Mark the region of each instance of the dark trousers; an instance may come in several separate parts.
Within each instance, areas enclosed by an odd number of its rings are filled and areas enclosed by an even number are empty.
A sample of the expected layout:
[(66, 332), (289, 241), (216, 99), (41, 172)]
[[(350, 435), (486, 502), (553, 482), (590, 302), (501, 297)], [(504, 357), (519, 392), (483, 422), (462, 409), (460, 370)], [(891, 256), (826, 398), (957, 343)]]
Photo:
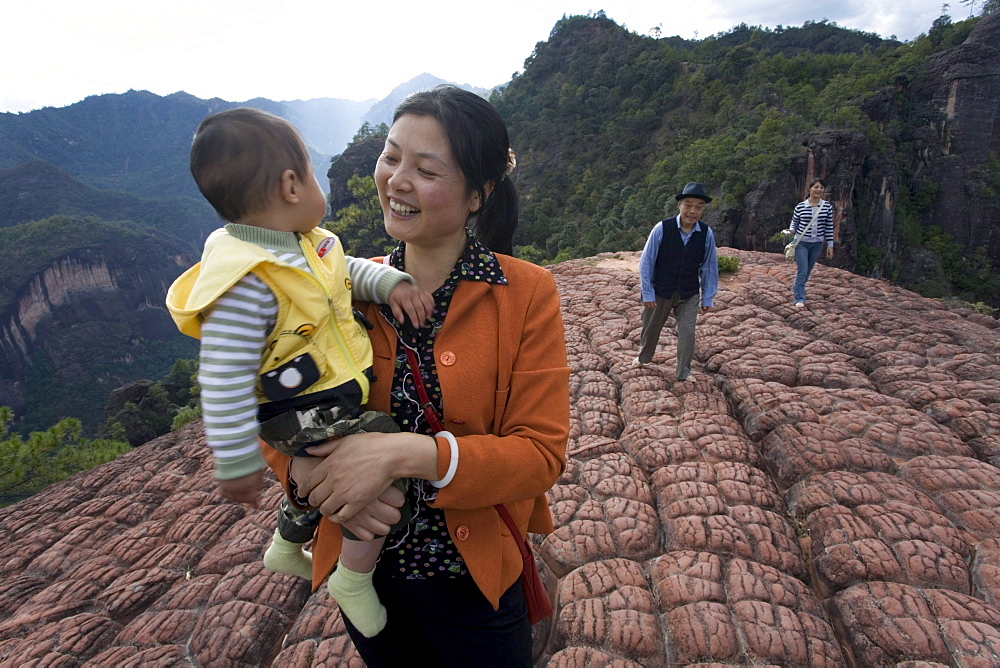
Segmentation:
[[(526, 604), (519, 580), (501, 596), (499, 607), (495, 612), (469, 575), (452, 578), (406, 579), (388, 577), (389, 566), (381, 561), (373, 578), (376, 591), (387, 612), (387, 625), (378, 635), (365, 639), (344, 616), (346, 628), (368, 668), (391, 668), (403, 666), (423, 666), (495, 668), (531, 667), (532, 663), (532, 639)], [(385, 554), (382, 561), (392, 556)]]

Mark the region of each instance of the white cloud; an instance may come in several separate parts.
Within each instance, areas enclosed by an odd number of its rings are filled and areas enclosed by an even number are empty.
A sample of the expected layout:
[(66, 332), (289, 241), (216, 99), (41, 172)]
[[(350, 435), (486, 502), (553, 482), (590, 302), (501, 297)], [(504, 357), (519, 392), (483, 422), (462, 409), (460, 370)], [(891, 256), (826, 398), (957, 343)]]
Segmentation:
[(17, 111), (70, 104), (89, 95), (144, 89), (163, 95), (183, 90), (195, 96), (240, 101), (260, 96), (275, 99), (341, 97), (358, 100), (384, 96), (395, 86), (423, 72), (471, 85), (488, 86), (508, 81), (562, 16), (605, 11), (608, 17), (642, 35), (659, 25), (664, 36), (703, 37), (729, 30), (737, 24), (793, 26), (825, 18), (842, 26), (910, 39), (927, 30), (940, 12), (939, 0), (849, 0), (791, 4), (783, 0), (755, 0), (739, 3), (722, 0), (704, 0), (699, 3), (666, 3), (661, 0), (519, 0), (491, 4), (457, 0), (417, 3), (407, 0), (386, 0), (377, 4), (279, 0), (95, 0), (87, 4), (68, 0), (8, 3), (0, 30), (0, 110)]

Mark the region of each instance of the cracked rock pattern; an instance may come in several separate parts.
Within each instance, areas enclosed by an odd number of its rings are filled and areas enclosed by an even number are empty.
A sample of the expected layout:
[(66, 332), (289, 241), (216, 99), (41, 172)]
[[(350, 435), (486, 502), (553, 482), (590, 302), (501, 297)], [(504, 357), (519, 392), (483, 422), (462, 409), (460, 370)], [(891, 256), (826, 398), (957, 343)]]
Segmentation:
[[(740, 259), (739, 273), (722, 276), (715, 309), (699, 314), (692, 381), (675, 382), (675, 322), (669, 319), (652, 364), (634, 368), (641, 328), (636, 253), (607, 254), (552, 266), (561, 296), (571, 375), (572, 408), (566, 470), (548, 495), (556, 530), (531, 540), (556, 613), (533, 629), (536, 665), (562, 668), (692, 666), (996, 666), (1000, 664), (1000, 336), (996, 321), (820, 264), (810, 279), (808, 308), (794, 308), (789, 291), (795, 268), (777, 255), (719, 249)], [(200, 423), (195, 423), (0, 511), (0, 666), (363, 666), (324, 587), (313, 594), (302, 579), (268, 573), (259, 561), (271, 535), (280, 489), (269, 474), (261, 508), (251, 510), (216, 497)]]
[(838, 624), (854, 630), (846, 635), (859, 665), (881, 666), (906, 661), (932, 661), (943, 665), (984, 666), (996, 665), (996, 658), (1000, 652), (1000, 610), (973, 597), (944, 590), (922, 589), (903, 584), (878, 582), (853, 586), (837, 594), (830, 603)]

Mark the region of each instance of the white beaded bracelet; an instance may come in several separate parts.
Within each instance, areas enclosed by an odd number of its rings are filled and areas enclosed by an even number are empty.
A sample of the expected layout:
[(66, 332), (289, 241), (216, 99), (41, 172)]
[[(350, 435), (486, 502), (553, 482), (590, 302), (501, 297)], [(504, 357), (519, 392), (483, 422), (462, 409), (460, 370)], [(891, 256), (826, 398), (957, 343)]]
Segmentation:
[(457, 470), (459, 455), (457, 440), (453, 434), (447, 431), (442, 431), (435, 434), (435, 437), (440, 437), (444, 438), (449, 442), (450, 448), (450, 461), (448, 469), (444, 477), (437, 481), (429, 481), (432, 486), (439, 489), (444, 487), (450, 483), (454, 477)]

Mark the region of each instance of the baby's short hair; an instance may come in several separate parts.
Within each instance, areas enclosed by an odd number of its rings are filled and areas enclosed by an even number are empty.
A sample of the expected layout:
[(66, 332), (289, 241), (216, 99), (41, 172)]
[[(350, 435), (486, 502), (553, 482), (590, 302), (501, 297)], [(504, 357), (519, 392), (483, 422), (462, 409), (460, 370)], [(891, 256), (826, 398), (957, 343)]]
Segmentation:
[(190, 154), (190, 170), (200, 191), (223, 219), (231, 222), (240, 220), (267, 207), (271, 195), (280, 184), (281, 173), (291, 168), (301, 179), (308, 178), (310, 159), (303, 140), (293, 124), (272, 114), (256, 109), (241, 107), (215, 113), (205, 118), (196, 131)]

